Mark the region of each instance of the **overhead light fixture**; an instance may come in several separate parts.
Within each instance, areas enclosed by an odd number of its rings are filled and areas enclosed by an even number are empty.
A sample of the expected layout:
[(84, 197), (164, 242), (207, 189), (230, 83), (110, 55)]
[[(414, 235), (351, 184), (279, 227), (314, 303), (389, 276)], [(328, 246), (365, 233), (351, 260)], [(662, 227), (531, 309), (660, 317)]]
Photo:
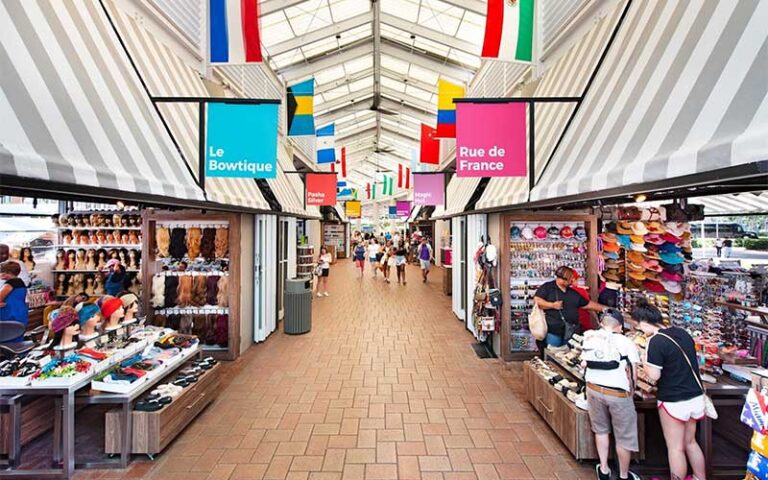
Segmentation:
[(638, 194), (634, 196), (634, 198), (635, 202), (640, 203), (646, 201), (647, 197), (647, 195), (645, 194)]

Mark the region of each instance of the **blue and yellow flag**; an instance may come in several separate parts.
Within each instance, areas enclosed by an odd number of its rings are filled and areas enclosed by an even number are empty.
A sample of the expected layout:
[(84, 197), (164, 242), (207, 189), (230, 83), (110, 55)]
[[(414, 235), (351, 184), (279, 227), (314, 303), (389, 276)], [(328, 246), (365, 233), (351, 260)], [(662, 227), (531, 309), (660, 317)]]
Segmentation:
[(314, 78), (310, 79), (287, 88), (287, 128), (288, 136), (292, 136), (315, 135), (315, 130), (313, 112)]

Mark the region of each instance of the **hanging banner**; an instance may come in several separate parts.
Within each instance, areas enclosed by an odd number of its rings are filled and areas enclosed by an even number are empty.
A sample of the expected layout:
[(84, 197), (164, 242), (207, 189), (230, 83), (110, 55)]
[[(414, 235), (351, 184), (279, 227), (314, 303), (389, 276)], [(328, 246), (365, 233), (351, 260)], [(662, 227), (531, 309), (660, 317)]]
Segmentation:
[(388, 215), (390, 219), (398, 218), (397, 217), (397, 207), (395, 206), (389, 206), (388, 209)]
[(527, 169), (526, 162), (526, 103), (458, 103), (457, 108), (456, 173), (458, 177), (525, 177)]
[(325, 206), (331, 206), (336, 204), (337, 196), (336, 175), (330, 174), (313, 174), (311, 173), (306, 175), (306, 205)]
[(361, 201), (347, 201), (345, 204), (346, 216), (349, 218), (361, 218)]
[(409, 217), (411, 210), (411, 201), (396, 201), (396, 213), (398, 217)]
[(438, 106), (437, 125), (435, 137), (442, 138), (456, 138), (456, 105), (454, 102), (454, 98), (462, 98), (466, 95), (464, 87), (444, 80), (438, 80)]
[(314, 77), (303, 82), (289, 86), (287, 89), (286, 101), (287, 121), (287, 136), (315, 135), (315, 130), (313, 113), (314, 85)]
[(276, 179), (277, 167), (277, 141), (278, 103), (249, 104), (209, 103), (207, 109), (205, 163), (205, 177), (235, 177), (269, 179)]
[(414, 204), (424, 206), (445, 205), (445, 176), (442, 174), (414, 174)]
[(327, 126), (316, 130), (316, 155), (318, 164), (330, 164), (334, 167), (336, 160), (336, 156), (334, 143), (335, 135), (335, 124), (331, 124)]
[(262, 62), (259, 8), (257, 0), (252, 2), (236, 0), (209, 0), (208, 26), (210, 49), (210, 63), (241, 64), (245, 63)]
[(440, 150), (440, 142), (438, 138), (436, 138), (436, 129), (432, 128), (426, 124), (422, 124), (421, 128), (420, 147), (420, 163), (438, 165), (440, 160), (439, 158)]

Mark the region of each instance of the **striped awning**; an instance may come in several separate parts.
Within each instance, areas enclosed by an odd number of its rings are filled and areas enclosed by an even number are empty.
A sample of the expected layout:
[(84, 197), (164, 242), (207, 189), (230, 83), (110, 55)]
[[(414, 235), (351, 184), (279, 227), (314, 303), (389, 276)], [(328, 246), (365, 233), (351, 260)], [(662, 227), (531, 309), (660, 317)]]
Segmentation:
[[(577, 97), (582, 96), (587, 85), (588, 80), (598, 63), (599, 58), (608, 44), (611, 34), (616, 27), (626, 3), (622, 1), (617, 4), (611, 13), (602, 18), (558, 60), (544, 72), (535, 89), (533, 97)], [(575, 103), (540, 103), (535, 106), (535, 133), (536, 179), (540, 176), (566, 126), (568, 121), (576, 107)], [(504, 177), (491, 179), (476, 207), (477, 210), (496, 208), (524, 203), (528, 201), (528, 177)]]
[[(157, 96), (198, 97), (209, 97), (208, 92), (198, 73), (184, 62), (176, 53), (113, 2), (107, 0), (106, 4), (118, 30), (152, 95)], [(160, 103), (159, 108), (180, 147), (183, 154), (193, 173), (197, 178), (199, 161), (199, 117), (197, 103)], [(209, 200), (227, 206), (235, 206), (261, 210), (271, 210), (254, 179), (207, 177), (204, 186)]]
[(694, 197), (687, 201), (692, 204), (700, 204), (704, 205), (704, 211), (705, 215), (728, 215), (751, 214), (768, 214), (768, 192), (752, 193), (729, 194), (717, 195), (705, 197)]
[(295, 170), (291, 156), (286, 147), (283, 140), (278, 141), (278, 173), (275, 179), (267, 180), (268, 184), (281, 206), (284, 213), (294, 216), (298, 216), (304, 218), (320, 219), (321, 217), (318, 206), (304, 206), (304, 199), (305, 191), (303, 182), (299, 174), (291, 173), (284, 173)]
[(422, 207), (421, 205), (414, 205), (409, 216), (406, 221), (406, 223), (410, 223), (414, 222), (416, 218), (417, 218)]
[(558, 150), (532, 193), (532, 201), (554, 199), (634, 185), (641, 189), (644, 184), (768, 160), (768, 27), (768, 2), (756, 0), (721, 2), (713, 0), (689, 2), (670, 2), (662, 0), (648, 0), (643, 2), (633, 2), (601, 69)]
[(349, 221), (346, 215), (345, 209), (345, 205), (343, 204), (338, 203), (333, 206), (333, 207), (338, 216), (341, 221), (341, 222), (346, 223)]
[(132, 67), (99, 3), (88, 0), (51, 1), (47, 0), (8, 0), (0, 3), (0, 150), (0, 174), (61, 184), (92, 187), (164, 198), (203, 201), (205, 197), (172, 142)]
[(445, 207), (441, 205), (436, 206), (435, 210), (432, 215), (432, 219), (442, 219), (459, 215), (465, 211), (467, 205), (478, 186), (480, 182), (481, 178), (477, 177), (464, 177), (460, 178), (453, 174), (446, 188), (446, 203)]

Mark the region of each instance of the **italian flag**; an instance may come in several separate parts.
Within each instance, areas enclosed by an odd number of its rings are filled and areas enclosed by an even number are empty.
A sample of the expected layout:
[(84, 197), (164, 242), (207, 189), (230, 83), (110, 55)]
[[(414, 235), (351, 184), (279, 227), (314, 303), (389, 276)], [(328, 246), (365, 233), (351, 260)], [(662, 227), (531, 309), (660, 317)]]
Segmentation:
[(518, 62), (532, 62), (534, 21), (534, 0), (488, 0), (485, 33), (481, 57), (485, 58)]

